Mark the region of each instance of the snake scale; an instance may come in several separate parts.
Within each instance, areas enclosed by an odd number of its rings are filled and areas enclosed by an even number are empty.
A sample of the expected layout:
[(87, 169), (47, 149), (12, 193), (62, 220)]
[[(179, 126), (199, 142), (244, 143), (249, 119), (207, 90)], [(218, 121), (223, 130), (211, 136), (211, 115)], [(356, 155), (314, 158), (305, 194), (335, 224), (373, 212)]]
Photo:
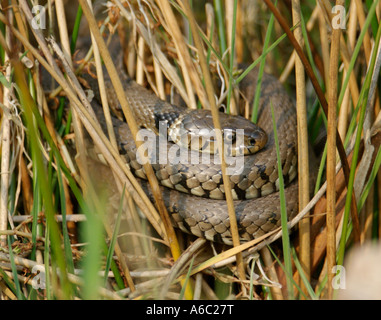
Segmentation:
[[(254, 154), (244, 156), (244, 167), (236, 171), (234, 162), (230, 167), (233, 172), (230, 176), (235, 209), (239, 232), (241, 241), (247, 241), (260, 236), (280, 226), (280, 207), (278, 169), (271, 111), (271, 104), (273, 105), (279, 142), (287, 205), (287, 211), (289, 219), (296, 215), (298, 207), (297, 161), (296, 109), (293, 101), (276, 78), (265, 73), (262, 79), (258, 116), (258, 125), (268, 134), (267, 142), (263, 149)], [(232, 241), (227, 206), (225, 198), (220, 165), (211, 156), (208, 164), (201, 163), (201, 153), (188, 149), (188, 158), (178, 163), (151, 164), (160, 183), (163, 187), (163, 198), (174, 225), (184, 231), (209, 240), (231, 245)], [(145, 121), (157, 123), (158, 118), (171, 120), (189, 109), (169, 104), (161, 100), (157, 96), (128, 77), (121, 68), (120, 75), (128, 101), (133, 110), (137, 124), (144, 128)], [(127, 124), (113, 116), (113, 123), (120, 152), (136, 177), (146, 179), (144, 170), (136, 157), (137, 152), (134, 140)], [(240, 91), (250, 104), (253, 100), (259, 69), (253, 69), (240, 84)], [(114, 110), (120, 110), (111, 82), (105, 75), (108, 100)], [(105, 122), (102, 112), (98, 107), (96, 113), (101, 124), (105, 129)], [(229, 120), (229, 116), (221, 114), (221, 124)], [(200, 163), (192, 164), (191, 157), (200, 158)], [(174, 143), (168, 143), (165, 151), (169, 152)], [(94, 83), (95, 98), (100, 95)], [(157, 142), (157, 154), (161, 151)], [(157, 135), (156, 142), (160, 139)]]

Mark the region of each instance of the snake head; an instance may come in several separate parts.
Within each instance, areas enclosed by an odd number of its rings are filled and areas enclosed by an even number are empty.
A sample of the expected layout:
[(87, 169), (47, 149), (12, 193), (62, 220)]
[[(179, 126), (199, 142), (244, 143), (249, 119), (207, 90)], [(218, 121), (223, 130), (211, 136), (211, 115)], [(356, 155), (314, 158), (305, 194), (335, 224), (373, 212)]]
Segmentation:
[(267, 134), (262, 128), (243, 117), (223, 114), (220, 118), (221, 128), (225, 144), (225, 153), (230, 156), (248, 155), (253, 154), (262, 149), (267, 144)]
[[(206, 110), (193, 110), (188, 112), (176, 122), (172, 125), (177, 128), (170, 128), (169, 134), (174, 142), (184, 147), (201, 152), (213, 154), (218, 153), (217, 146), (216, 132), (214, 128), (213, 118), (210, 111)], [(262, 149), (267, 144), (267, 134), (259, 126), (240, 116), (228, 115), (220, 112), (221, 133), (224, 143), (224, 149), (225, 155), (231, 156), (250, 155)]]

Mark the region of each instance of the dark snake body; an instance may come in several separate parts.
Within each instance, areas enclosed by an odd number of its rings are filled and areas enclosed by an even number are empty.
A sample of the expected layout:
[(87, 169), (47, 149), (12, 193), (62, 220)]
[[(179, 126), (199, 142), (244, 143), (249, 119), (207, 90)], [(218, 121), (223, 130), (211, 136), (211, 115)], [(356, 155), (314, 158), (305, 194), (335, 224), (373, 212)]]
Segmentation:
[[(271, 111), (271, 104), (273, 105), (279, 140), (281, 161), (283, 170), (288, 217), (292, 218), (298, 211), (298, 185), (295, 178), (297, 173), (297, 157), (296, 112), (294, 103), (277, 79), (265, 73), (262, 80), (258, 119), (258, 124), (268, 134), (268, 141), (264, 149), (253, 155), (244, 156), (244, 170), (231, 174), (230, 179), (234, 198), (241, 199), (234, 202), (240, 237), (243, 242), (260, 236), (280, 226), (280, 209), (278, 172)], [(191, 157), (202, 157), (197, 151), (189, 151), (188, 163), (168, 164), (152, 164), (159, 182), (167, 188), (163, 188), (163, 196), (167, 209), (172, 215), (173, 224), (184, 231), (209, 240), (228, 244), (232, 244), (227, 206), (224, 194), (220, 165), (212, 156), (210, 164), (191, 164)], [(151, 126), (156, 126), (158, 119), (165, 119), (169, 121), (188, 109), (172, 105), (160, 99), (154, 94), (127, 77), (125, 73), (120, 73), (128, 101), (133, 110), (138, 126), (151, 122)], [(136, 147), (131, 133), (126, 123), (114, 118), (114, 126), (119, 147), (133, 173), (140, 178), (145, 178), (144, 168), (136, 159)], [(248, 101), (252, 103), (258, 71), (254, 68), (240, 84), (240, 89)], [(111, 83), (106, 79), (109, 103), (118, 111), (118, 104)], [(96, 110), (100, 123), (104, 125), (103, 114)], [(168, 143), (167, 149), (171, 150), (172, 144)], [(221, 121), (226, 121), (225, 116)]]

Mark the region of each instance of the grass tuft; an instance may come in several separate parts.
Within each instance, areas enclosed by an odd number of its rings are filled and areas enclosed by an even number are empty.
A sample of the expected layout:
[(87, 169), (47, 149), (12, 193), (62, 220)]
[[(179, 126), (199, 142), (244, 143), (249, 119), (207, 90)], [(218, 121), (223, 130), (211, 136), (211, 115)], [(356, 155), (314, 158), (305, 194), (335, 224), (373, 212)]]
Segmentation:
[[(341, 30), (340, 40), (331, 44), (334, 19), (329, 1), (301, 2), (301, 21), (294, 26), (291, 5), (283, 1), (211, 1), (207, 2), (150, 0), (124, 3), (114, 0), (98, 9), (96, 3), (91, 11), (85, 0), (80, 0), (80, 6), (66, 6), (66, 12), (58, 17), (54, 5), (63, 6), (63, 0), (56, 0), (49, 9), (52, 24), (44, 30), (31, 28), (32, 6), (25, 0), (13, 1), (0, 12), (0, 113), (2, 125), (0, 137), (1, 175), (0, 234), (0, 299), (25, 300), (86, 299), (211, 299), (230, 297), (249, 299), (328, 299), (332, 276), (326, 265), (342, 264), (353, 246), (380, 241), (381, 179), (379, 173), (381, 161), (379, 70), (380, 60), (381, 12), (380, 1), (345, 1), (346, 27)], [(259, 75), (254, 101), (250, 107), (240, 96), (239, 84), (255, 66), (280, 78), (291, 96), (295, 96), (294, 58), (299, 54), (308, 77), (303, 94), (307, 101), (309, 139), (318, 151), (320, 167), (316, 166), (317, 180), (313, 193), (321, 195), (326, 191), (327, 151), (322, 135), (332, 142), (333, 133), (327, 131), (327, 91), (333, 89), (329, 75), (331, 47), (337, 49), (338, 67), (331, 71), (337, 76), (337, 121), (328, 121), (341, 140), (335, 140), (339, 153), (329, 152), (328, 166), (336, 186), (329, 194), (336, 199), (332, 211), (332, 228), (328, 232), (325, 219), (327, 203), (324, 195), (316, 201), (309, 215), (311, 237), (308, 241), (292, 235), (297, 219), (288, 221), (282, 169), (277, 148), (277, 169), (279, 176), (281, 213), (281, 227), (253, 241), (240, 243), (238, 228), (231, 227), (235, 246), (227, 248), (173, 230), (162, 200), (165, 195), (158, 191), (155, 176), (147, 166), (156, 201), (151, 202), (118, 153), (114, 137), (110, 133), (106, 136), (92, 115), (91, 106), (81, 85), (86, 86), (82, 72), (100, 70), (103, 63), (111, 72), (116, 92), (129, 125), (134, 132), (138, 129), (131, 117), (121, 84), (101, 34), (117, 31), (123, 40), (124, 58), (131, 76), (137, 75), (142, 84), (164, 98), (177, 92), (189, 108), (213, 108), (215, 124), (218, 128), (218, 108), (225, 106), (226, 112), (242, 114), (256, 123), (261, 84)], [(85, 158), (95, 150), (106, 158), (108, 166), (92, 170), (92, 163)], [(79, 61), (78, 50), (90, 37), (90, 28), (99, 49), (91, 46), (85, 58)], [(304, 272), (301, 248), (312, 247), (310, 275)], [(44, 286), (35, 288), (33, 269), (39, 267)], [(292, 31), (301, 27), (304, 46), (298, 46)], [(55, 34), (66, 40), (51, 52), (54, 42), (48, 39)], [(256, 268), (263, 260), (265, 277), (255, 278)], [(327, 240), (327, 234), (338, 236), (338, 251)], [(57, 81), (48, 90), (39, 80), (50, 78)], [(228, 199), (230, 217), (234, 222), (235, 202)], [(279, 282), (285, 289), (273, 294), (272, 281)], [(253, 253), (261, 255), (261, 261), (248, 267)], [(58, 54), (60, 50), (70, 51), (70, 57)], [(276, 146), (280, 140), (274, 123)], [(264, 259), (264, 247), (272, 252)], [(104, 111), (107, 116), (111, 110), (104, 104)], [(229, 177), (224, 177), (225, 186), (229, 185)], [(366, 261), (362, 274), (367, 274)], [(118, 204), (112, 208), (108, 201)]]

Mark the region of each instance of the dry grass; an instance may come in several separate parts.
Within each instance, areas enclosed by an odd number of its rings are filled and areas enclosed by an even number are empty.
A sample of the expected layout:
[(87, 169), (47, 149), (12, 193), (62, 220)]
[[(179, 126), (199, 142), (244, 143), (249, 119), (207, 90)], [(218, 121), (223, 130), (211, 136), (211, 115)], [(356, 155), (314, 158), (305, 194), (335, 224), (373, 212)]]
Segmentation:
[[(275, 7), (272, 1), (251, 1), (217, 0), (212, 3), (177, 1), (113, 1), (106, 6), (95, 7), (97, 14), (93, 15), (85, 0), (80, 0), (83, 12), (81, 27), (73, 25), (77, 7), (62, 13), (65, 2), (56, 0), (56, 7), (44, 6), (54, 16), (52, 29), (41, 30), (30, 28), (30, 20), (34, 17), (28, 2), (12, 0), (12, 7), (2, 2), (0, 42), (1, 76), (0, 98), (2, 110), (1, 144), (0, 253), (0, 294), (2, 299), (134, 299), (223, 299), (230, 297), (241, 299), (334, 298), (336, 293), (331, 284), (336, 275), (330, 271), (335, 264), (341, 264), (351, 247), (380, 239), (380, 166), (379, 102), (378, 81), (380, 65), (379, 43), (381, 6), (378, 1), (351, 1), (345, 13), (346, 28), (334, 29), (335, 18), (329, 1), (321, 0), (316, 4), (282, 1)], [(249, 65), (258, 58), (264, 58), (263, 69), (279, 77), (297, 102), (299, 143), (299, 183), (305, 185), (300, 194), (300, 212), (289, 224), (293, 231), (299, 223), (299, 232), (291, 235), (291, 251), (283, 254), (279, 239), (283, 236), (280, 229), (247, 243), (239, 243), (238, 232), (233, 230), (234, 247), (220, 246), (173, 230), (151, 165), (145, 167), (155, 198), (153, 204), (124, 163), (111, 132), (110, 110), (104, 95), (104, 82), (100, 75), (99, 83), (109, 134), (105, 135), (94, 116), (78, 76), (94, 57), (97, 73), (101, 75), (103, 62), (107, 69), (131, 131), (135, 136), (138, 128), (131, 114), (116, 68), (101, 33), (105, 30), (121, 35), (125, 49), (124, 57), (129, 75), (164, 99), (175, 90), (189, 108), (211, 108), (217, 129), (219, 125), (217, 109), (223, 105), (226, 110), (251, 118), (253, 105), (241, 103), (236, 86), (238, 65), (243, 62)], [(309, 202), (309, 178), (308, 143), (317, 143), (322, 132), (327, 132), (327, 150), (323, 154), (314, 196)], [(78, 63), (71, 36), (80, 30), (81, 37), (91, 37), (93, 46), (86, 58)], [(89, 136), (109, 166), (99, 166), (88, 160)], [(39, 63), (59, 84), (49, 92), (41, 87)], [(44, 287), (36, 290), (36, 267), (45, 270)], [(107, 214), (108, 200), (116, 197), (112, 218)], [(234, 215), (234, 202), (228, 196), (229, 214)], [(61, 39), (59, 48), (47, 34)], [(286, 33), (286, 37), (273, 48), (272, 44)], [(108, 191), (97, 188), (105, 183), (111, 186)], [(274, 24), (268, 33), (272, 13)], [(224, 185), (230, 180), (224, 176)]]

